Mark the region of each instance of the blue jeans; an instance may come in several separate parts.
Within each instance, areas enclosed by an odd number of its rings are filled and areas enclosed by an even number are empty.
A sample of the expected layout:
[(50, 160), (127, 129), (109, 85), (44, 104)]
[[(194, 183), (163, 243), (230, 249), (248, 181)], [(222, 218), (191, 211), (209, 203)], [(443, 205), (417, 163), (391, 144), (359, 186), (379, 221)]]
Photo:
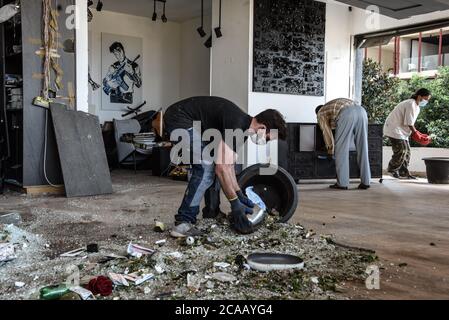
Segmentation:
[[(219, 207), (219, 200), (217, 204), (217, 192), (219, 198), (220, 187), (217, 188), (217, 180), (215, 174), (215, 164), (202, 160), (201, 155), (194, 154), (197, 152), (193, 147), (193, 141), (197, 141), (201, 141), (201, 150), (201, 154), (207, 145), (206, 143), (202, 142), (201, 139), (201, 134), (192, 129), (189, 129), (190, 141), (191, 160), (195, 159), (195, 155), (197, 156), (197, 159), (201, 159), (201, 164), (192, 164), (192, 174), (182, 201), (181, 205), (175, 218), (175, 222), (187, 222), (195, 224), (200, 210), (200, 204), (206, 193), (206, 206), (210, 206)], [(209, 200), (214, 198), (214, 201)]]

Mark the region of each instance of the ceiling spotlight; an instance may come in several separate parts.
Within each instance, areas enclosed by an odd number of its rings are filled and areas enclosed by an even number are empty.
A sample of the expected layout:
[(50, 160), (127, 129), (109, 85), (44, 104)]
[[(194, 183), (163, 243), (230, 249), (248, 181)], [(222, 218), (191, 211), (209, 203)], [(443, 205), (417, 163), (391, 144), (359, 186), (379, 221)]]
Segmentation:
[(99, 0), (96, 7), (96, 10), (100, 12), (102, 10), (103, 6), (103, 2), (100, 0)]
[(223, 36), (221, 30), (222, 11), (222, 0), (220, 0), (219, 3), (219, 26), (213, 30), (215, 30), (216, 37), (219, 38)]
[(211, 48), (212, 46), (212, 35), (210, 35), (210, 36), (206, 41), (204, 44), (206, 48)]
[(197, 30), (199, 34), (202, 38), (206, 36), (206, 32), (204, 30), (202, 26), (198, 28), (197, 29)]
[(163, 23), (166, 23), (168, 20), (165, 13), (166, 11), (166, 2), (164, 2), (163, 9), (163, 14), (161, 18)]
[(156, 21), (157, 20), (156, 5), (156, 0), (154, 0), (154, 8), (152, 17), (152, 21)]
[(201, 0), (201, 25), (197, 30), (199, 34), (202, 38), (206, 36), (206, 32), (204, 30), (204, 0)]

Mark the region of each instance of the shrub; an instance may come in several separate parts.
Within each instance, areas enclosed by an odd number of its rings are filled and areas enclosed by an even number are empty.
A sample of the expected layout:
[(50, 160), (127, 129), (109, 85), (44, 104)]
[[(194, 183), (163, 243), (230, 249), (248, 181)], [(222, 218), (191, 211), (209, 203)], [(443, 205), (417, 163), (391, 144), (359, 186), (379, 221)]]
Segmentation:
[(370, 59), (364, 61), (362, 87), (362, 104), (367, 110), (370, 123), (383, 124), (391, 111), (397, 105), (398, 97), (397, 97), (400, 80), (394, 77), (390, 77), (387, 73), (383, 72), (381, 65)]

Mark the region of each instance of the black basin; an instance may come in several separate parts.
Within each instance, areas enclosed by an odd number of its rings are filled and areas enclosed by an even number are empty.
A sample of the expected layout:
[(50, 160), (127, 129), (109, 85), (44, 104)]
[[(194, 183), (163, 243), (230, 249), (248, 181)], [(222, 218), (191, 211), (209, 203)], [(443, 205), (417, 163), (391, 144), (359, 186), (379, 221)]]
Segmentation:
[(423, 160), (425, 161), (428, 181), (432, 184), (449, 184), (449, 157), (437, 157), (433, 158), (424, 158)]
[(254, 192), (257, 193), (266, 205), (269, 211), (276, 210), (280, 215), (280, 222), (285, 223), (293, 216), (298, 205), (298, 192), (296, 184), (292, 177), (285, 169), (279, 167), (275, 175), (260, 175), (260, 169), (264, 168), (268, 168), (268, 165), (257, 164), (247, 168), (240, 174), (238, 180), (240, 186), (244, 191), (247, 187), (254, 186)]

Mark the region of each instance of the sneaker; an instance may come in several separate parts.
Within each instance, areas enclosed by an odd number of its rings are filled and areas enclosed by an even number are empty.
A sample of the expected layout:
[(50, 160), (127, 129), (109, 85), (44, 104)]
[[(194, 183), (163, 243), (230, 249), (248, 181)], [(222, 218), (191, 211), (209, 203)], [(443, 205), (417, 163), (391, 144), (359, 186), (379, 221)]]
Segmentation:
[(400, 175), (398, 171), (390, 171), (391, 176), (397, 179), (401, 178), (400, 177)]
[(406, 178), (410, 180), (418, 180), (418, 178), (417, 177), (410, 174), (406, 177)]
[(364, 185), (366, 184), (361, 183), (358, 188), (360, 190), (367, 190), (371, 187), (368, 185)]
[(195, 237), (196, 236), (201, 236), (203, 233), (199, 230), (194, 227), (191, 223), (184, 222), (174, 226), (175, 227), (171, 230), (170, 235), (175, 238), (185, 238), (191, 236)]
[(348, 190), (348, 187), (343, 187), (337, 184), (332, 185), (330, 187), (331, 189), (344, 190)]

